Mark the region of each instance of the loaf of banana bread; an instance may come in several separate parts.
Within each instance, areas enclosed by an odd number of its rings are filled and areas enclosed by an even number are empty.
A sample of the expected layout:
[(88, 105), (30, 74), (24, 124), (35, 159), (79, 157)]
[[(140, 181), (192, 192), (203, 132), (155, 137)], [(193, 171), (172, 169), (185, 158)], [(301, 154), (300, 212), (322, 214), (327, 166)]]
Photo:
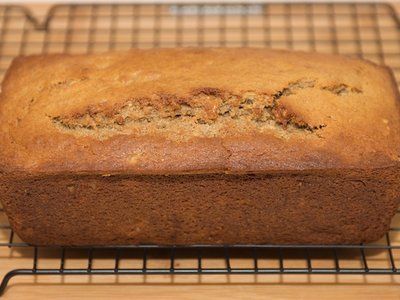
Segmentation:
[(390, 70), (367, 61), (342, 56), (248, 48), (187, 49), (153, 49), (85, 55), (54, 54), (19, 57), (14, 60), (3, 81), (0, 105), (0, 198), (13, 229), (26, 242), (37, 245), (209, 244), (356, 244), (379, 239), (388, 228), (400, 201), (400, 115), (398, 90)]

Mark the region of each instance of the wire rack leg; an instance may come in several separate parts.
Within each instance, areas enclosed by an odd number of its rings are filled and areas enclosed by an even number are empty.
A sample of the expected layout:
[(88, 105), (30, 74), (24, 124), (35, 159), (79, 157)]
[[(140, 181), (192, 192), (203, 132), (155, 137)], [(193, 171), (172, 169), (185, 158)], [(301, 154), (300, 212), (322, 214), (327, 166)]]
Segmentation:
[(34, 271), (31, 269), (14, 269), (16, 270), (9, 271), (3, 278), (0, 285), (0, 297), (3, 296), (5, 290), (11, 278), (12, 278), (18, 275), (34, 275)]

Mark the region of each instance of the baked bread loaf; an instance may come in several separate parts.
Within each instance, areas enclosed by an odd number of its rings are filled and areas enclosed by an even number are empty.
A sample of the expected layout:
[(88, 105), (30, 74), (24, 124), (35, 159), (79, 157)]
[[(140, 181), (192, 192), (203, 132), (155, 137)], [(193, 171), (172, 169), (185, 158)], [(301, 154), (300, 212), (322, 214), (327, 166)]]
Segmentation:
[(203, 244), (355, 244), (376, 240), (385, 233), (398, 206), (400, 195), (400, 132), (399, 95), (390, 69), (362, 60), (340, 56), (246, 48), (240, 49), (157, 49), (85, 55), (43, 55), (19, 57), (14, 60), (3, 82), (0, 103), (0, 197), (13, 229), (26, 242), (37, 245)]

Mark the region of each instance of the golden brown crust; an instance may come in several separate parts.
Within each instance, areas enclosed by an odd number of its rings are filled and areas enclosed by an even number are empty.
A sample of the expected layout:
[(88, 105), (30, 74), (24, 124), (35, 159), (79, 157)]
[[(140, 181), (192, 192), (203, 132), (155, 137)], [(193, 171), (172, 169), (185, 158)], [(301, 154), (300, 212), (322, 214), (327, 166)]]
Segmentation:
[(384, 68), (368, 62), (347, 57), (298, 52), (244, 48), (240, 49), (179, 49), (133, 50), (125, 52), (87, 55), (43, 55), (16, 58), (3, 81), (0, 105), (1, 171), (6, 172), (53, 173), (64, 172), (162, 174), (228, 172), (262, 172), (272, 170), (290, 170), (340, 168), (376, 168), (400, 164), (400, 127), (398, 93), (391, 73)]
[(24, 241), (38, 245), (205, 244), (355, 244), (377, 240), (387, 230), (400, 200), (399, 170), (400, 134), (399, 94), (390, 70), (365, 61), (344, 57), (310, 53), (249, 49), (166, 49), (162, 50), (134, 50), (126, 52), (89, 55), (51, 55), (20, 57), (15, 59), (3, 82), (0, 104), (0, 198), (13, 229)]

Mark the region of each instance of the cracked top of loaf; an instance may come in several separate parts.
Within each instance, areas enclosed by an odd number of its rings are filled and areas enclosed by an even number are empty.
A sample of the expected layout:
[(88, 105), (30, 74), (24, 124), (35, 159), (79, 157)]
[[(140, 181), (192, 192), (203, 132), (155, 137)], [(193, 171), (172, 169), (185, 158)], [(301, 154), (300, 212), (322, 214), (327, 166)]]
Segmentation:
[(400, 165), (400, 128), (398, 91), (391, 73), (388, 69), (366, 61), (347, 57), (309, 53), (246, 48), (238, 49), (175, 49), (134, 50), (101, 54), (81, 55), (44, 55), (19, 57), (14, 60), (3, 82), (0, 103), (0, 171), (5, 172), (15, 171), (40, 172), (100, 172), (105, 175), (120, 172), (168, 174), (172, 173), (248, 172), (337, 168), (375, 168)]

